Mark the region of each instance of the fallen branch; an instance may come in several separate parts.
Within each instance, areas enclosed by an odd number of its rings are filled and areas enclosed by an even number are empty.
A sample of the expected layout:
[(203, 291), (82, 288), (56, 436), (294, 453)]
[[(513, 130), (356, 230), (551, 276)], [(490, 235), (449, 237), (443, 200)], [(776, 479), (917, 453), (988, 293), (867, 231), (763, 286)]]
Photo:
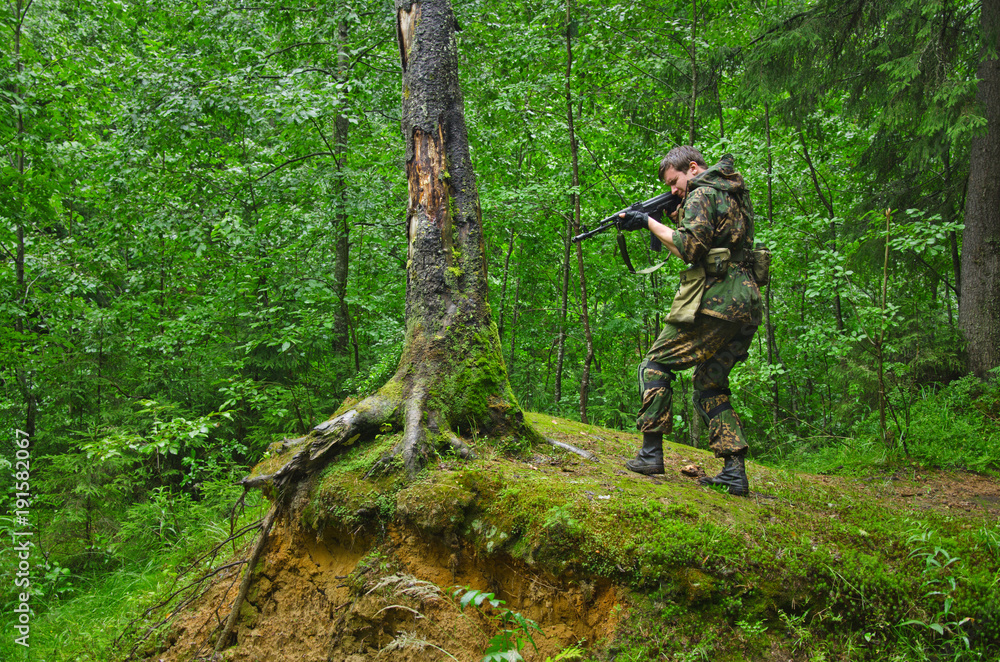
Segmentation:
[(595, 462), (599, 462), (598, 456), (591, 452), (544, 436), (544, 440), (548, 443), (556, 447), (578, 455), (588, 460)]
[(207, 581), (221, 572), (247, 563), (246, 559), (232, 562), (208, 570), (179, 588), (175, 588), (180, 580), (196, 570), (201, 563), (207, 559), (212, 563), (226, 544), (237, 540), (251, 531), (262, 527), (262, 520), (258, 520), (235, 531), (226, 539), (218, 543), (208, 552), (194, 560), (185, 568), (180, 569), (166, 598), (144, 610), (140, 615), (129, 622), (114, 642), (114, 646), (119, 646), (127, 634), (143, 620), (155, 612), (168, 606), (175, 599), (187, 592), (190, 593), (181, 599), (166, 616), (157, 622), (147, 627), (144, 634), (138, 636), (138, 640), (133, 644), (126, 659), (133, 659), (140, 645), (144, 642), (158, 629), (164, 625), (205, 593), (207, 589), (201, 589), (202, 585)]

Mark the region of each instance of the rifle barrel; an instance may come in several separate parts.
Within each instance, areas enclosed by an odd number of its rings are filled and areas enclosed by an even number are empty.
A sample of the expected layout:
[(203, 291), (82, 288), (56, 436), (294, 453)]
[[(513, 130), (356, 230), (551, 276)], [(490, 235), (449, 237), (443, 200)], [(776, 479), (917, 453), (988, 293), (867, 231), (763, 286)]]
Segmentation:
[[(615, 225), (615, 220), (608, 221), (606, 218), (604, 223), (596, 229), (583, 233), (572, 238), (573, 243), (578, 243), (583, 240), (587, 239), (606, 230)], [(616, 215), (608, 218), (615, 218)]]

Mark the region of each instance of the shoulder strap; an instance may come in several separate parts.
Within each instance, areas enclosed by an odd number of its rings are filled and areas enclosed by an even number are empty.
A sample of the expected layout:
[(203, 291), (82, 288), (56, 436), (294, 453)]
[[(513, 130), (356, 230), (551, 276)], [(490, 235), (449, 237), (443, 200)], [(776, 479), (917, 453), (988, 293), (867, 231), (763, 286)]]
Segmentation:
[(621, 256), (626, 266), (630, 273), (635, 274), (636, 270), (632, 264), (628, 254), (624, 233), (619, 228), (617, 236), (617, 241)]

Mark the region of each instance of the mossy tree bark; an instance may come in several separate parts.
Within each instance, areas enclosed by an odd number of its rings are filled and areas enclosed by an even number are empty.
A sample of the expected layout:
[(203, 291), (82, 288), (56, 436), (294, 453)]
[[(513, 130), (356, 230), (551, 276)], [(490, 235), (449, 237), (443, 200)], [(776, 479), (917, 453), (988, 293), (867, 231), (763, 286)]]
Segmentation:
[(465, 456), (469, 449), (460, 437), (472, 435), (534, 437), (513, 397), (487, 298), (487, 279), (481, 211), (468, 145), (462, 96), (458, 80), (457, 25), (449, 0), (397, 0), (397, 29), (403, 73), (402, 129), (406, 142), (406, 172), (409, 190), (407, 217), (408, 247), (405, 340), (400, 364), (394, 376), (377, 393), (315, 429), (312, 439), (287, 464), (273, 474), (245, 479), (247, 487), (269, 482), (279, 485), (324, 466), (339, 448), (373, 436), (387, 425), (402, 431), (401, 441), (379, 464), (383, 468), (399, 457), (410, 476), (419, 471), (436, 446), (450, 446)]
[(482, 218), (465, 125), (463, 101), (458, 78), (457, 25), (449, 0), (397, 1), (397, 30), (403, 73), (402, 129), (406, 143), (406, 165), (409, 193), (407, 225), (409, 243), (407, 273), (406, 336), (401, 364), (391, 383), (403, 396), (404, 436), (396, 450), (411, 473), (419, 467), (435, 437), (454, 440), (454, 432), (492, 431), (502, 434), (524, 432), (520, 413), (510, 388), (497, 333), (487, 299), (487, 279)]

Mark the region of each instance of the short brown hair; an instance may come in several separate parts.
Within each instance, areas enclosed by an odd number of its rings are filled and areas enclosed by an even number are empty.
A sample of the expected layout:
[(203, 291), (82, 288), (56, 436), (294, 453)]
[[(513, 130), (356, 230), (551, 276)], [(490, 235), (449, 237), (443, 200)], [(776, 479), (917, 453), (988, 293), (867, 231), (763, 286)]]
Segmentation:
[(706, 164), (702, 155), (698, 150), (690, 146), (684, 145), (672, 149), (665, 155), (661, 161), (658, 174), (660, 180), (663, 180), (666, 170), (671, 167), (680, 172), (686, 171), (688, 166), (692, 161), (704, 168)]

